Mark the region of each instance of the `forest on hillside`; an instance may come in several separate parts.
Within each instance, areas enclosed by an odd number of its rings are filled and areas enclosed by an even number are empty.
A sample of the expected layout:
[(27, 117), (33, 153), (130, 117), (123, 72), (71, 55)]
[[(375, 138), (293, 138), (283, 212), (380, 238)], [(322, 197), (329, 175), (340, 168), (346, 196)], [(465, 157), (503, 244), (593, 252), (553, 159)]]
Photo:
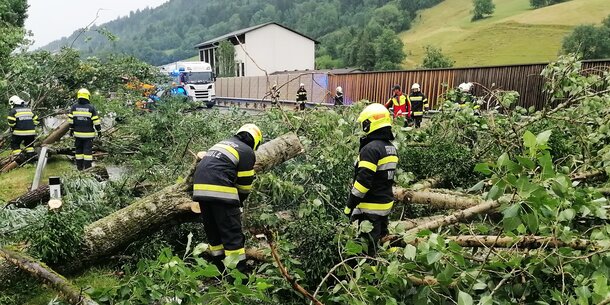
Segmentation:
[(158, 65), (196, 56), (194, 45), (210, 39), (243, 28), (267, 22), (277, 22), (303, 33), (320, 41), (317, 54), (319, 68), (352, 66), (367, 69), (393, 69), (399, 67), (405, 56), (402, 50), (402, 43), (396, 34), (410, 28), (418, 10), (436, 5), (443, 0), (315, 0), (299, 1), (277, 0), (242, 0), (234, 1), (210, 0), (205, 1), (173, 0), (156, 8), (134, 11), (129, 15), (91, 29), (81, 36), (78, 30), (72, 35), (48, 44), (44, 49), (54, 51), (75, 41), (74, 46), (85, 56), (101, 56), (113, 53), (121, 53), (134, 56), (151, 64)]

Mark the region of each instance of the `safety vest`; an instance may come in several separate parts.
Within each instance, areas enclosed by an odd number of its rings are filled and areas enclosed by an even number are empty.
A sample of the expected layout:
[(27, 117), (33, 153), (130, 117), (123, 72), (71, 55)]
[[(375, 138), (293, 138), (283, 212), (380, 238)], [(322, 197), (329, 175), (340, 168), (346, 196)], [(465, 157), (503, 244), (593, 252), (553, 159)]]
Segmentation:
[(411, 104), (405, 95), (400, 95), (398, 98), (394, 97), (389, 100), (385, 107), (389, 106), (390, 101), (391, 102), (393, 106), (394, 112), (394, 117), (410, 117), (411, 108)]

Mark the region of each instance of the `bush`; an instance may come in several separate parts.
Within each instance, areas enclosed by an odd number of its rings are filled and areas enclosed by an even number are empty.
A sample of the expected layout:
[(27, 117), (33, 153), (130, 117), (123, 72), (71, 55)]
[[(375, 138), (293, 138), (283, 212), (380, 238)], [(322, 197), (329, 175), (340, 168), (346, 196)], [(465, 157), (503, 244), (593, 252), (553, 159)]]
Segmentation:
[(454, 66), (455, 61), (443, 54), (441, 49), (430, 45), (425, 47), (425, 56), (422, 63), (422, 67), (427, 69), (440, 68), (449, 68)]
[(581, 55), (582, 59), (603, 59), (610, 58), (610, 16), (604, 20), (604, 24), (600, 26), (586, 25), (581, 25), (575, 28), (572, 33), (564, 38), (562, 46), (562, 50), (563, 54), (574, 53)]
[(493, 14), (495, 10), (495, 5), (492, 0), (473, 0), (473, 4), (474, 6), (472, 20), (473, 21), (481, 20), (482, 19), (489, 15)]

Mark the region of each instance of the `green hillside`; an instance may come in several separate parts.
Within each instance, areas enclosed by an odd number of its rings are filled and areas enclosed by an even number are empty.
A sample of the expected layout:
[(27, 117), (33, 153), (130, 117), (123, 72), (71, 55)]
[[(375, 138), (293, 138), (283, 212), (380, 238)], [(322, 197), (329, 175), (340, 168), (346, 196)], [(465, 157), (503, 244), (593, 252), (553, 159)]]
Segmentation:
[(535, 10), (531, 9), (528, 0), (495, 0), (496, 10), (492, 17), (476, 22), (471, 22), (472, 0), (447, 0), (432, 8), (422, 11), (410, 30), (400, 34), (407, 54), (406, 67), (413, 68), (421, 64), (424, 53), (424, 46), (433, 45), (442, 48), (443, 52), (455, 60), (457, 66), (497, 65), (553, 61), (559, 52), (562, 40), (577, 24), (598, 23), (610, 14), (610, 0), (575, 0)]

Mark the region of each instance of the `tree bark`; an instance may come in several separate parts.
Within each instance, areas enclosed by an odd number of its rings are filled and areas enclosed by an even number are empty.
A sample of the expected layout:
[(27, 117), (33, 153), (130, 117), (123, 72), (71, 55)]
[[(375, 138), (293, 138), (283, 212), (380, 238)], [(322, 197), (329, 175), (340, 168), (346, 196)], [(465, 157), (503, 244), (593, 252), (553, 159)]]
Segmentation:
[(502, 204), (498, 201), (484, 201), (482, 203), (464, 210), (457, 211), (453, 213), (436, 220), (431, 221), (417, 226), (405, 232), (406, 235), (415, 235), (421, 231), (426, 230), (433, 230), (443, 226), (453, 224), (462, 221), (468, 220), (480, 214), (483, 214), (488, 212), (499, 207)]
[(475, 197), (459, 196), (448, 194), (439, 193), (427, 191), (417, 191), (396, 187), (393, 190), (396, 201), (404, 203), (429, 205), (429, 206), (440, 209), (464, 209), (475, 206), (483, 202), (482, 199)]
[(434, 177), (423, 180), (417, 182), (410, 187), (411, 190), (415, 190), (420, 191), (429, 189), (434, 188), (440, 184), (442, 179)]
[[(129, 206), (120, 210), (85, 227), (84, 238), (84, 249), (79, 256), (79, 262), (73, 262), (65, 271), (70, 272), (76, 271), (84, 265), (92, 263), (103, 257), (108, 256), (132, 242), (149, 235), (169, 223), (181, 223), (189, 219), (189, 215), (194, 214), (188, 210), (181, 209), (180, 206), (190, 205), (192, 201), (189, 191), (192, 186), (188, 183), (177, 183), (136, 201)], [(257, 161), (255, 167), (256, 171), (263, 171), (292, 158), (303, 152), (303, 148), (296, 134), (287, 134), (262, 145), (256, 153)]]
[(55, 290), (59, 292), (63, 298), (71, 304), (78, 305), (97, 305), (98, 303), (94, 301), (86, 294), (82, 292), (82, 289), (72, 284), (65, 278), (42, 263), (23, 253), (18, 252), (2, 248), (0, 248), (0, 256), (4, 258), (7, 262), (32, 276), (33, 277), (47, 284)]
[(572, 175), (571, 177), (572, 181), (583, 181), (595, 179), (600, 179), (605, 177), (606, 173), (602, 170), (593, 170), (595, 171), (577, 173)]

